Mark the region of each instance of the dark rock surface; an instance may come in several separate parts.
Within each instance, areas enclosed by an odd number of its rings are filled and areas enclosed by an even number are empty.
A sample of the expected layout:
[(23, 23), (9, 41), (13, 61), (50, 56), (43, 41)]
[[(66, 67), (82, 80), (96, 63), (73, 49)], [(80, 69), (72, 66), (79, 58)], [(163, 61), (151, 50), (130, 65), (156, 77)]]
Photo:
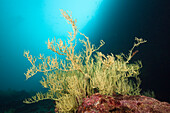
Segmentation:
[(161, 102), (153, 98), (144, 96), (136, 95), (138, 96), (120, 95), (113, 95), (112, 97), (110, 96), (102, 95), (98, 93), (95, 94), (89, 97), (85, 98), (81, 106), (79, 106), (78, 111), (78, 113), (110, 113), (108, 112), (115, 113), (170, 113), (170, 104), (166, 102)]

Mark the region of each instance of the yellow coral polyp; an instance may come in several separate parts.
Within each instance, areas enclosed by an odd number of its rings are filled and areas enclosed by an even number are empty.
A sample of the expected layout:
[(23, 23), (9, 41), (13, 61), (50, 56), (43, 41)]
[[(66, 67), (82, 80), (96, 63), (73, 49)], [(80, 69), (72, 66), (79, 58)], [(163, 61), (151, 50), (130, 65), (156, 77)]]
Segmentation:
[[(48, 39), (47, 45), (47, 49), (49, 49), (56, 54), (55, 57), (49, 56), (45, 57), (41, 53), (38, 58), (32, 57), (29, 51), (25, 51), (24, 55), (33, 66), (25, 72), (26, 80), (33, 76), (38, 72), (42, 72), (45, 73), (40, 82), (44, 88), (48, 88), (48, 92), (44, 94), (38, 93), (31, 98), (27, 99), (23, 102), (28, 104), (37, 102), (41, 100), (49, 99), (56, 100), (56, 108), (61, 112), (76, 112), (78, 106), (82, 103), (83, 99), (87, 96), (93, 95), (95, 93), (99, 93), (103, 95), (121, 94), (126, 95), (124, 94), (131, 95), (139, 95), (141, 90), (140, 87), (141, 82), (139, 77), (138, 77), (140, 69), (142, 65), (140, 61), (130, 64), (129, 62), (136, 53), (137, 52), (133, 52), (134, 48), (147, 41), (140, 38), (135, 38), (136, 42), (133, 46), (128, 55), (124, 55), (123, 53), (119, 55), (105, 55), (101, 52), (97, 51), (106, 43), (102, 40), (100, 41), (100, 45), (97, 47), (90, 43), (89, 38), (84, 34), (78, 31), (76, 24), (77, 20), (72, 19), (71, 13), (60, 10), (63, 17), (67, 20), (68, 24), (72, 25), (73, 32), (68, 32), (69, 35), (68, 42), (61, 40), (61, 39), (57, 42), (55, 38), (51, 41)], [(79, 54), (75, 53), (75, 49), (76, 45), (75, 41), (77, 33), (78, 33), (86, 38), (80, 41), (85, 48), (83, 52)], [(57, 55), (65, 56), (65, 60), (61, 60), (57, 59)], [(129, 79), (129, 77), (136, 79), (136, 83)], [(37, 59), (41, 61), (37, 66), (36, 64)]]

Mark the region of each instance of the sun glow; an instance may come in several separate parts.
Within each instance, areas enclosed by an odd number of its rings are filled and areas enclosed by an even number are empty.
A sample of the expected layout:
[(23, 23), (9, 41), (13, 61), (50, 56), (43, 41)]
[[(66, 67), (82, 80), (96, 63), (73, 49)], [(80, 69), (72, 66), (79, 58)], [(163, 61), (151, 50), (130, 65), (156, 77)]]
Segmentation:
[(70, 26), (68, 25), (62, 17), (60, 13), (59, 9), (61, 9), (72, 12), (72, 16), (76, 19), (78, 20), (77, 25), (78, 27), (79, 25), (79, 30), (83, 28), (88, 22), (89, 21), (91, 20), (94, 15), (95, 17), (95, 13), (100, 5), (102, 1), (103, 0), (65, 0), (59, 1), (53, 0), (49, 0), (45, 2), (44, 13), (45, 11), (45, 19), (48, 25), (49, 24), (52, 28), (53, 32), (63, 34), (65, 34), (65, 31), (67, 31), (71, 30)]

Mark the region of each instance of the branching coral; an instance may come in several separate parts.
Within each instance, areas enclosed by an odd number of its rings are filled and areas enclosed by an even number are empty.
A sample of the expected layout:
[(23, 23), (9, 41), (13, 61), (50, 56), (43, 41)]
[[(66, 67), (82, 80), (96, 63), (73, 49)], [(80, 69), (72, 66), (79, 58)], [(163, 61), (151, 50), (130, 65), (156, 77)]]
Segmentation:
[[(98, 48), (94, 46), (94, 45), (90, 43), (89, 38), (82, 33), (78, 31), (76, 24), (77, 20), (74, 20), (69, 12), (62, 11), (61, 9), (61, 13), (68, 23), (72, 25), (73, 32), (68, 32), (69, 36), (67, 42), (60, 39), (57, 42), (55, 38), (51, 42), (48, 38), (47, 46), (50, 50), (56, 53), (56, 57), (49, 56), (45, 57), (41, 53), (38, 59), (43, 62), (36, 65), (37, 58), (33, 58), (29, 51), (24, 51), (24, 56), (28, 59), (32, 66), (25, 74), (27, 79), (33, 76), (38, 72), (43, 72), (45, 76), (40, 82), (44, 88), (48, 88), (50, 90), (45, 94), (39, 93), (31, 99), (27, 99), (23, 102), (28, 103), (32, 103), (37, 102), (40, 100), (51, 99), (56, 101), (56, 107), (58, 111), (63, 112), (76, 111), (78, 107), (86, 96), (90, 96), (96, 93), (99, 93), (103, 95), (121, 94), (136, 95), (140, 95), (140, 89), (139, 87), (141, 82), (139, 76), (139, 71), (142, 66), (141, 62), (139, 61), (135, 63), (131, 64), (129, 62), (134, 55), (135, 55), (137, 51), (133, 52), (135, 47), (139, 46), (141, 44), (147, 42), (143, 39), (135, 38), (136, 42), (137, 41), (127, 55), (122, 54), (118, 55), (105, 55), (98, 51), (105, 43), (102, 39)], [(81, 53), (75, 53), (76, 42), (75, 41), (77, 33), (78, 33), (86, 38), (80, 41), (86, 49)], [(58, 60), (57, 55), (65, 56), (65, 60)], [(129, 79), (134, 77), (136, 83)]]

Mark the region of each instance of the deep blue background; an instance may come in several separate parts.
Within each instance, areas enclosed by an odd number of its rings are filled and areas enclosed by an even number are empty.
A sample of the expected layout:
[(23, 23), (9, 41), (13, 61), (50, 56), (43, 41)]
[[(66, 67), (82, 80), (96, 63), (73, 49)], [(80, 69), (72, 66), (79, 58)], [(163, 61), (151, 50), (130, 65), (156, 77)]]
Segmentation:
[[(170, 67), (169, 52), (170, 20), (170, 9), (168, 0), (160, 1), (162, 0), (104, 0), (99, 7), (95, 14), (91, 19), (80, 31), (84, 33), (89, 37), (91, 42), (99, 46), (99, 40), (103, 40), (107, 43), (99, 50), (106, 54), (110, 54), (111, 53), (115, 54), (124, 53), (128, 53), (128, 51), (132, 46), (134, 42), (134, 37), (141, 37), (149, 42), (137, 48), (139, 51), (133, 59), (133, 61), (138, 60), (142, 60), (143, 64), (143, 67), (141, 71), (142, 87), (145, 90), (153, 90), (159, 100), (166, 101), (170, 101), (170, 89), (169, 85), (170, 77), (169, 71)], [(33, 55), (37, 56), (41, 53), (49, 54), (50, 52), (46, 50), (46, 46), (45, 41), (47, 41), (49, 37), (51, 38), (57, 35), (52, 28), (46, 21), (42, 9), (46, 5), (40, 0), (35, 1), (37, 2), (26, 2), (23, 0), (12, 1), (9, 0), (5, 1), (0, 1), (0, 51), (0, 90), (6, 90), (10, 88), (17, 90), (35, 90), (37, 91), (41, 89), (41, 87), (38, 81), (41, 79), (40, 73), (26, 81), (24, 74), (30, 65), (28, 61), (23, 57), (23, 50), (30, 50)], [(84, 8), (88, 11), (88, 6)]]

